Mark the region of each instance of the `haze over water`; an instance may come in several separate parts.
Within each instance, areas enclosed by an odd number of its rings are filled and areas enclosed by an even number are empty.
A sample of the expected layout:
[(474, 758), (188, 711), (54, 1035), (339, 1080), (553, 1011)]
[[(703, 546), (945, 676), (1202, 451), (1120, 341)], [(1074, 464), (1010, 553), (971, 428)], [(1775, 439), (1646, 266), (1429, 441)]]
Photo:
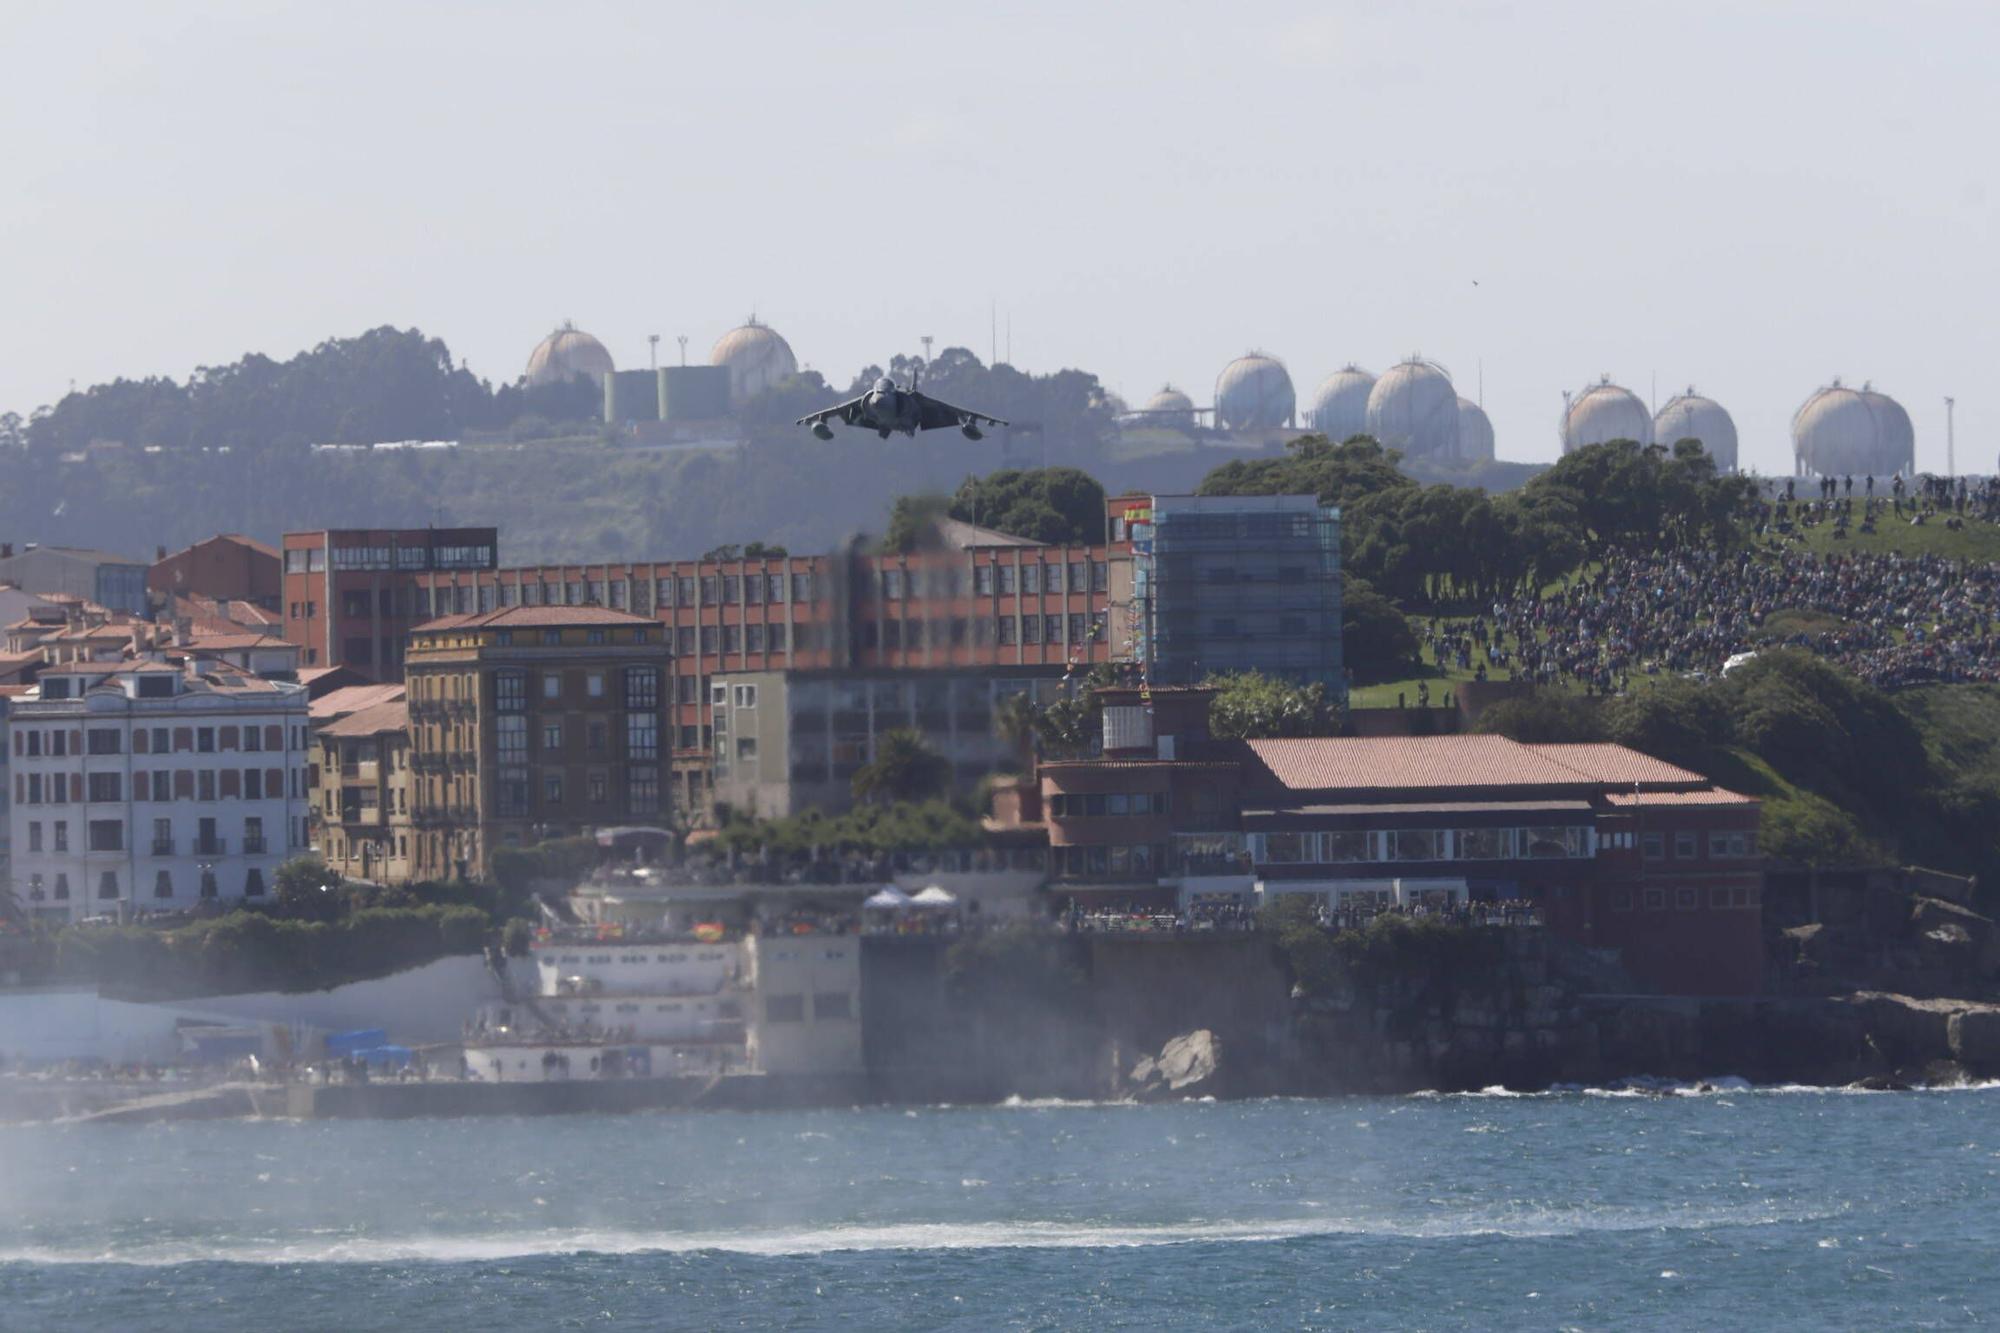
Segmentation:
[(2000, 1306), (2000, 1088), (1918, 1094), (1738, 1092), (1662, 1100), (1636, 1096), (1487, 1096), (1133, 1107), (1056, 1105), (528, 1120), (9, 1127), (0, 1131), (0, 1326), (242, 1329), (788, 1327), (1548, 1327), (1973, 1326)]

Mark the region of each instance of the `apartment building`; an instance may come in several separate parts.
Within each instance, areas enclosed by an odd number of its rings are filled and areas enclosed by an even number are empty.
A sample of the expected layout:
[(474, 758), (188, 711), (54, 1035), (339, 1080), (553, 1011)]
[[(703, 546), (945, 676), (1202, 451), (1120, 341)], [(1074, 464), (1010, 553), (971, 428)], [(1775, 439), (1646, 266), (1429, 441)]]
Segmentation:
[(662, 824), (669, 816), (671, 796), (667, 783), (672, 657), (661, 625), (655, 620), (602, 606), (518, 606), (433, 619), (412, 631), (405, 664), (410, 734), (413, 877), (420, 879), (485, 876), (493, 849), (509, 844), (528, 844), (620, 824)]
[(410, 759), (408, 706), (403, 698), (395, 698), (340, 716), (319, 726), (312, 738), (317, 752), (314, 818), (319, 849), (327, 865), (345, 877), (389, 884), (405, 884), (413, 879), (415, 825), (411, 801), (413, 771)]
[(714, 682), (723, 673), (797, 671), (866, 674), (972, 671), (1056, 681), (1074, 667), (1115, 659), (1112, 605), (1131, 596), (1129, 547), (1043, 545), (963, 524), (951, 524), (944, 541), (908, 554), (869, 553), (853, 542), (835, 553), (498, 568), (491, 560), (493, 529), (294, 533), (286, 535), (286, 635), (306, 650), (302, 671), (340, 661), (384, 680), (401, 670), (401, 635), (420, 618), (536, 608), (602, 608), (654, 619), (673, 658), (665, 741), (670, 750), (676, 800), (695, 810), (708, 804), (715, 739)]
[(496, 566), (497, 530), (490, 528), (351, 529), (290, 533), (283, 537), (282, 609), (285, 638), (298, 645), (303, 657), (300, 669), (346, 666), (371, 679), (394, 681), (403, 678), (402, 656), (408, 631), (435, 616), (473, 610), (417, 596), (420, 578), (441, 572), (491, 572)]
[(225, 603), (245, 603), (275, 612), (281, 596), (281, 557), (278, 549), (242, 534), (230, 533), (210, 537), (170, 554), (163, 547), (158, 549), (155, 561), (147, 573), (146, 585), (155, 607), (168, 608), (175, 598), (202, 597)]
[(206, 903), (263, 897), (279, 864), (307, 848), (307, 695), (301, 685), (264, 679), (221, 664), (200, 664), (166, 650), (133, 650), (121, 660), (75, 661), (48, 666), (35, 687), (10, 703), (9, 751), (13, 790), (9, 813), (13, 891), (32, 914), (56, 921), (190, 908)]

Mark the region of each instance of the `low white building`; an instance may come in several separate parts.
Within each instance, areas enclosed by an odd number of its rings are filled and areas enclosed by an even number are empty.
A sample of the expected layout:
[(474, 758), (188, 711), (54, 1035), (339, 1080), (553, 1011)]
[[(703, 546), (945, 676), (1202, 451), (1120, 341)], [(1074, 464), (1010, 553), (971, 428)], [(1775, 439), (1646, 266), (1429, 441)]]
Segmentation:
[(12, 701), (9, 728), (11, 884), (19, 902), (36, 917), (60, 921), (192, 908), (206, 901), (254, 899), (269, 893), (275, 868), (308, 847), (308, 718), (306, 688), (213, 663), (199, 664), (165, 648), (113, 660), (63, 663), (45, 668), (34, 690)]

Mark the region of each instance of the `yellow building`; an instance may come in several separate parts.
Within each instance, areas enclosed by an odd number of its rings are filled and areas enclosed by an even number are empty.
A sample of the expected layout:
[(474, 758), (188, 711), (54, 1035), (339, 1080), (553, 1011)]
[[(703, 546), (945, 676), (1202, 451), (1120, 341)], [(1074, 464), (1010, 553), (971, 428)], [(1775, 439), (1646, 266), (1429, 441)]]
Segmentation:
[(413, 872), (417, 879), (486, 876), (494, 848), (576, 835), (601, 826), (663, 823), (669, 813), (662, 773), (670, 754), (667, 709), (670, 653), (659, 622), (604, 607), (518, 606), (433, 620), (411, 630), (405, 662), (412, 766)]
[(346, 877), (401, 885), (412, 880), (412, 857), (411, 770), (408, 736), (408, 705), (399, 698), (368, 707), (323, 725), (316, 733), (318, 767), (317, 808), (321, 853), (328, 866)]

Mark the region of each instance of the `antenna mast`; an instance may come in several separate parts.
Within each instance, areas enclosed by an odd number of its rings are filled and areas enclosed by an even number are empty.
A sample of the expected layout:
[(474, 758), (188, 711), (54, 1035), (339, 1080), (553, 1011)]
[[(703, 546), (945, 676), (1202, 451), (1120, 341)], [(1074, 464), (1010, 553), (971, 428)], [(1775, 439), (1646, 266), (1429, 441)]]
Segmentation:
[(1955, 398), (1947, 395), (1944, 400), (1947, 410), (1947, 474), (1949, 478), (1955, 478), (1955, 441), (1954, 418)]

